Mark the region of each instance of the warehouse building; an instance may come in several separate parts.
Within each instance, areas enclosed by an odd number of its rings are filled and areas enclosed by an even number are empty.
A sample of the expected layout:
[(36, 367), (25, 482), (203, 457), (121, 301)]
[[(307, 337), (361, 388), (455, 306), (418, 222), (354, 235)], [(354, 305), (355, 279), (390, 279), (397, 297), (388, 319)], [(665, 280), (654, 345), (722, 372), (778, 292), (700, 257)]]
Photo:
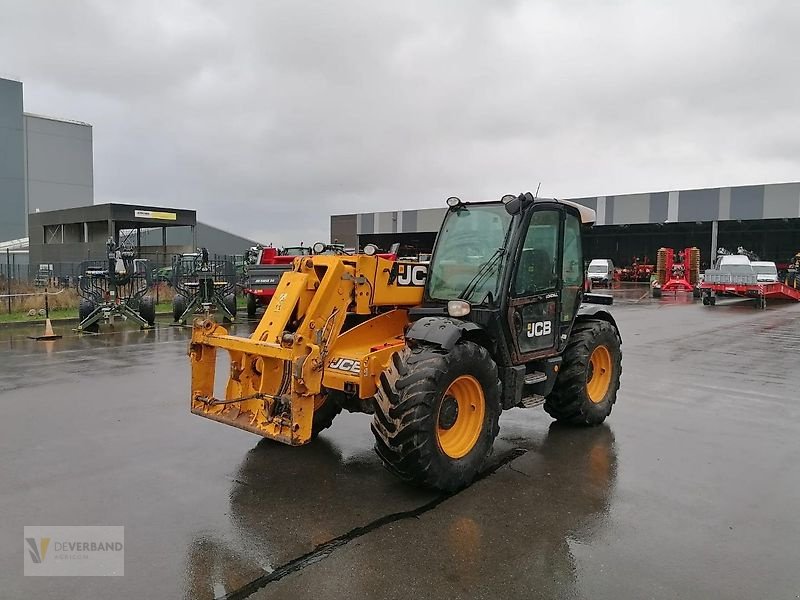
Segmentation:
[[(160, 256), (164, 261), (173, 254), (193, 251), (196, 246), (195, 228), (196, 224), (195, 211), (162, 207), (158, 208), (120, 204), (101, 204), (30, 214), (29, 219), (29, 249), (31, 262), (35, 264), (48, 263), (78, 263), (90, 259), (105, 259), (107, 255), (107, 240), (112, 239), (117, 243), (136, 249), (138, 257), (151, 259)], [(143, 230), (157, 231), (158, 235), (150, 235), (148, 240), (144, 240), (141, 234)], [(181, 243), (176, 243), (175, 237), (180, 230), (185, 230)]]
[[(701, 249), (701, 264), (707, 265), (719, 247), (735, 250), (740, 246), (756, 252), (763, 260), (785, 261), (800, 250), (800, 182), (794, 182), (642, 193), (569, 199), (597, 211), (597, 223), (586, 235), (586, 257), (591, 258), (611, 258), (618, 265), (630, 265), (635, 258), (653, 260), (659, 247), (684, 248), (692, 245)], [(331, 239), (353, 247), (373, 243), (384, 249), (399, 241), (407, 254), (431, 250), (445, 211), (445, 207), (439, 208), (341, 215), (331, 216)]]

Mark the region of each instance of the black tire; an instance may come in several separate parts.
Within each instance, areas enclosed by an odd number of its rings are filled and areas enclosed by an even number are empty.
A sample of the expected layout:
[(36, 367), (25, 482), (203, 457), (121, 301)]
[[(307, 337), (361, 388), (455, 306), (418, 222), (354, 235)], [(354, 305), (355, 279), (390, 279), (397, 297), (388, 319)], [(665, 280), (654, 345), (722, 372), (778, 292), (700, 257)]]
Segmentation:
[[(499, 430), (500, 400), (500, 384), (495, 363), (485, 348), (469, 341), (458, 343), (449, 353), (434, 346), (418, 344), (394, 354), (387, 370), (382, 373), (376, 396), (372, 430), (375, 437), (375, 450), (388, 470), (406, 482), (446, 491), (455, 491), (468, 485), (478, 474), (490, 452)], [(440, 409), (445, 400), (444, 395), (454, 381), (467, 375), (480, 386), (484, 407), (483, 419), (475, 441), (462, 457), (454, 458), (445, 453), (439, 438), (441, 420)], [(449, 414), (458, 424), (458, 412)]]
[(717, 297), (716, 296), (713, 296), (709, 297), (709, 303), (711, 306), (715, 306), (716, 304)]
[[(615, 402), (620, 383), (621, 367), (621, 341), (616, 329), (611, 323), (601, 320), (588, 320), (575, 323), (563, 356), (563, 361), (553, 389), (544, 404), (545, 411), (559, 421), (575, 425), (596, 425), (602, 423), (611, 412)], [(611, 371), (609, 384), (603, 396), (593, 401), (589, 394), (589, 385), (593, 371), (590, 360), (595, 349), (605, 346), (609, 354)]]
[(693, 297), (696, 298), (701, 298), (702, 296), (701, 290), (698, 288), (693, 288)]
[(710, 303), (710, 297), (706, 295), (702, 296), (702, 303), (704, 306), (708, 306)]
[(652, 290), (652, 297), (655, 298), (661, 298), (662, 296), (662, 292), (661, 288), (657, 287), (653, 287)]
[(155, 323), (155, 299), (151, 296), (145, 296), (140, 299), (139, 308), (139, 314), (147, 323), (151, 328)]
[[(223, 302), (226, 309), (235, 317), (237, 312), (237, 302), (235, 294), (228, 294), (223, 298)], [(231, 322), (231, 318), (226, 314), (225, 315), (223, 321)]]
[[(81, 323), (96, 309), (96, 305), (92, 300), (84, 299), (82, 298), (79, 303), (79, 323)], [(97, 321), (83, 328), (84, 331), (92, 332), (95, 333), (99, 331), (99, 321)]]
[(185, 311), (188, 305), (186, 297), (181, 294), (176, 294), (173, 299), (173, 321), (177, 323)]
[(321, 406), (315, 409), (312, 421), (312, 432), (311, 439), (315, 439), (321, 432), (331, 426), (335, 417), (341, 413), (342, 409), (341, 398), (344, 394), (337, 390), (328, 390), (326, 397)]
[(254, 318), (256, 315), (257, 307), (257, 303), (256, 298), (254, 294), (248, 294), (247, 299), (247, 314), (249, 318)]
[(90, 300), (85, 299), (81, 298), (79, 304), (79, 319), (81, 322), (89, 316), (93, 312), (95, 308), (95, 304)]

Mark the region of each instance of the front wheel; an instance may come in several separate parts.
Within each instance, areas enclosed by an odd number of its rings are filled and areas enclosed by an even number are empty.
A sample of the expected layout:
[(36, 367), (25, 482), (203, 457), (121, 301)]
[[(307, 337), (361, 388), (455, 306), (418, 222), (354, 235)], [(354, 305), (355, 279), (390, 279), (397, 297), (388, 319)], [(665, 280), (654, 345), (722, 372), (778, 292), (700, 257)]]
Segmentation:
[[(95, 303), (91, 300), (81, 298), (79, 305), (79, 324), (86, 320), (95, 310), (97, 307)], [(99, 321), (97, 320), (88, 326), (82, 327), (84, 331), (95, 333), (99, 332)]]
[(621, 369), (621, 342), (617, 330), (611, 323), (601, 320), (588, 320), (574, 324), (555, 384), (544, 405), (546, 412), (559, 421), (577, 425), (595, 425), (603, 422), (612, 410), (620, 383)]
[(419, 344), (393, 355), (389, 368), (382, 374), (375, 399), (375, 412), (372, 425), (376, 452), (390, 471), (407, 482), (446, 491), (454, 491), (468, 485), (478, 474), (490, 452), (499, 430), (500, 388), (496, 365), (486, 349), (472, 342), (461, 342), (448, 352), (434, 346)]
[(180, 320), (187, 308), (188, 304), (187, 298), (181, 294), (176, 294), (173, 299), (173, 319), (176, 324)]
[[(226, 295), (223, 299), (224, 306), (228, 312), (233, 317), (235, 317), (237, 310), (237, 300), (235, 294), (231, 293)], [(225, 314), (223, 320), (227, 322), (233, 322), (231, 317)]]
[(312, 430), (311, 439), (315, 439), (321, 432), (331, 426), (335, 417), (341, 414), (343, 393), (337, 390), (328, 390), (326, 394), (319, 396), (315, 403), (312, 421)]

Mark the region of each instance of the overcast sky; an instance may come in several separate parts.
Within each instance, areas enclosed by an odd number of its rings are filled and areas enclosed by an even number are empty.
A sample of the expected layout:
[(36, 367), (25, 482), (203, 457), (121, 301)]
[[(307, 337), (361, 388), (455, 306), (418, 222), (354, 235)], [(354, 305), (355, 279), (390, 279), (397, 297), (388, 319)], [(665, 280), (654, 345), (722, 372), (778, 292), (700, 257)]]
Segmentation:
[(800, 180), (800, 2), (762, 0), (747, 2), (621, 0), (481, 1), (220, 2), (216, 0), (80, 1), (0, 0), (0, 73), (24, 81), (25, 111), (87, 121), (94, 126), (95, 202), (125, 202), (195, 208), (198, 219), (263, 242), (290, 243), (328, 238), (330, 214), (443, 206), (447, 195), (480, 200), (531, 189), (542, 181), (542, 195), (565, 197), (781, 181)]

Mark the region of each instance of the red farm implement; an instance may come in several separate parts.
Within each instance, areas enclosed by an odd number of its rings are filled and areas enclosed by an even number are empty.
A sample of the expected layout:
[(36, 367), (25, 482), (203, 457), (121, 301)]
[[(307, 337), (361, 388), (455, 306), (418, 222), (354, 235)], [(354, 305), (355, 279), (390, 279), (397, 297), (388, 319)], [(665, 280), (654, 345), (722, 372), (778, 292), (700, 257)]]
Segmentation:
[(691, 292), (696, 297), (700, 297), (700, 292), (697, 286), (699, 279), (699, 263), (700, 257), (699, 248), (691, 247), (676, 253), (674, 249), (668, 248), (658, 249), (655, 273), (655, 278), (651, 285), (653, 298), (660, 298), (664, 292)]

